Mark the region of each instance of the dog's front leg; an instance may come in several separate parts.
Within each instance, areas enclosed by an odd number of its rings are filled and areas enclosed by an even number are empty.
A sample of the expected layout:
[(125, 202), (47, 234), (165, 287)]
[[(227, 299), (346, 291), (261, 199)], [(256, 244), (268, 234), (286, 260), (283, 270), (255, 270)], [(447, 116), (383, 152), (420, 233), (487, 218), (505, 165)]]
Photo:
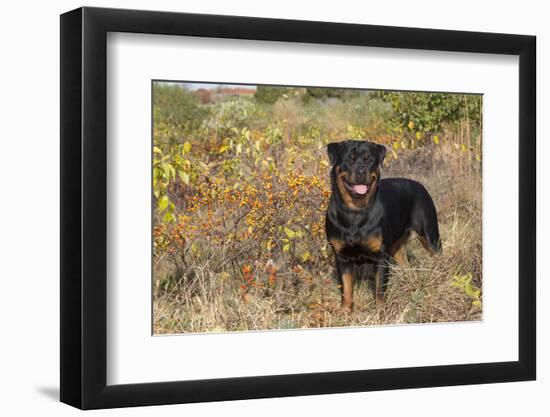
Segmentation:
[(337, 256), (336, 262), (338, 277), (342, 294), (342, 307), (347, 310), (353, 310), (353, 297), (354, 275), (354, 268), (353, 263), (346, 260), (341, 257)]

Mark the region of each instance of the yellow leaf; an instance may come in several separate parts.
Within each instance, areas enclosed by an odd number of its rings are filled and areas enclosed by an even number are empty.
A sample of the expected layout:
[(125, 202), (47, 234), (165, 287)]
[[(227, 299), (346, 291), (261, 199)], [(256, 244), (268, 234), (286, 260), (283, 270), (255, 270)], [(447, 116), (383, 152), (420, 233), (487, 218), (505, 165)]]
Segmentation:
[(419, 131), (417, 131), (415, 135), (417, 140), (420, 140), (422, 136), (422, 133)]
[(305, 262), (311, 258), (311, 254), (307, 251), (303, 253), (301, 257), (302, 262)]
[(463, 144), (461, 145), (461, 149), (464, 153), (465, 152), (467, 151), (467, 146), (466, 148), (465, 144)]
[(283, 247), (283, 252), (285, 252), (289, 251), (290, 247), (290, 244), (285, 244)]
[(162, 153), (161, 149), (159, 147), (155, 146), (153, 148), (153, 152), (156, 153)]
[(393, 144), (393, 146), (394, 150), (398, 150), (399, 148), (399, 144), (396, 140)]
[(236, 154), (239, 155), (242, 151), (242, 144), (240, 143), (236, 145)]
[(229, 149), (229, 145), (222, 145), (219, 149), (219, 151), (218, 151), (220, 154), (225, 152)]
[(186, 141), (183, 146), (183, 149), (185, 153), (189, 153), (191, 151), (192, 147), (191, 143), (187, 141)]
[(436, 136), (433, 136), (433, 140), (436, 145), (440, 144), (439, 143), (439, 139), (438, 135), (434, 135)]
[(286, 235), (290, 238), (291, 238), (295, 237), (296, 233), (292, 230), (286, 227), (284, 227), (284, 231)]
[(408, 125), (407, 125), (410, 130), (412, 130), (414, 127), (414, 123), (411, 121), (409, 121)]

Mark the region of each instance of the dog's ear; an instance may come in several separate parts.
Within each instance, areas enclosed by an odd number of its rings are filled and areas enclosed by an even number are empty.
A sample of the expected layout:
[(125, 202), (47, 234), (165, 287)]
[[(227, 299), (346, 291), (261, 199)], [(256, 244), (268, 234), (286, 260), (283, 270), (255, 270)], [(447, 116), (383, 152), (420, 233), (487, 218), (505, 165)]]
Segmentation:
[(378, 165), (380, 165), (381, 166), (383, 161), (384, 161), (386, 154), (386, 148), (384, 145), (376, 144), (376, 148), (378, 156)]
[(327, 151), (331, 165), (334, 165), (338, 159), (339, 154), (341, 150), (342, 144), (341, 142), (337, 143), (329, 143), (327, 146)]

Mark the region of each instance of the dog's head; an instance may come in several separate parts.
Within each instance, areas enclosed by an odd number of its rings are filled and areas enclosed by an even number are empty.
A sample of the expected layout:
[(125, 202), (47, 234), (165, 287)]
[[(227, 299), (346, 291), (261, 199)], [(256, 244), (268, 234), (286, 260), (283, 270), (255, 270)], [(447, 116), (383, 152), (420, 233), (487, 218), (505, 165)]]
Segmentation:
[(386, 148), (382, 145), (362, 140), (349, 140), (341, 142), (328, 144), (327, 149), (332, 167), (331, 175), (333, 184), (347, 206), (353, 209), (358, 209), (366, 206), (370, 201), (376, 190), (380, 176), (380, 167), (386, 155)]

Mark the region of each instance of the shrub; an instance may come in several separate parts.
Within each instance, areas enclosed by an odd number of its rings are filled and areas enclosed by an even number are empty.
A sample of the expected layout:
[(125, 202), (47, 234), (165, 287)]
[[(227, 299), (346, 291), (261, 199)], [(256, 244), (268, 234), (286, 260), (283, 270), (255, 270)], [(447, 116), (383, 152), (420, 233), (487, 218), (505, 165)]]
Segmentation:
[(405, 131), (433, 134), (441, 132), (445, 124), (455, 124), (460, 120), (465, 118), (477, 125), (481, 122), (481, 96), (472, 95), (470, 96), (459, 94), (435, 93), (389, 92), (384, 91), (375, 93), (377, 97), (391, 104), (394, 114), (391, 119), (395, 128), (399, 128)]
[(348, 100), (352, 98), (357, 97), (366, 93), (360, 90), (352, 89), (335, 88), (315, 87), (311, 88), (306, 88), (306, 92), (304, 96), (304, 100), (307, 101), (313, 99), (318, 99), (325, 100), (323, 99), (333, 98), (343, 100)]
[(207, 128), (224, 133), (234, 128), (241, 129), (250, 125), (255, 120), (261, 117), (261, 111), (253, 101), (242, 98), (233, 98), (227, 101), (221, 101), (209, 106), (209, 117), (205, 120), (204, 124)]
[(159, 140), (165, 140), (172, 143), (178, 140), (183, 133), (199, 128), (207, 113), (206, 108), (201, 106), (196, 96), (191, 92), (182, 86), (159, 83), (155, 83), (153, 90), (153, 110), (154, 126), (159, 128), (163, 126), (170, 130), (164, 137), (156, 138)]
[(280, 98), (287, 94), (292, 90), (289, 88), (280, 87), (262, 86), (258, 86), (255, 95), (256, 100), (261, 103), (269, 104), (273, 104)]

